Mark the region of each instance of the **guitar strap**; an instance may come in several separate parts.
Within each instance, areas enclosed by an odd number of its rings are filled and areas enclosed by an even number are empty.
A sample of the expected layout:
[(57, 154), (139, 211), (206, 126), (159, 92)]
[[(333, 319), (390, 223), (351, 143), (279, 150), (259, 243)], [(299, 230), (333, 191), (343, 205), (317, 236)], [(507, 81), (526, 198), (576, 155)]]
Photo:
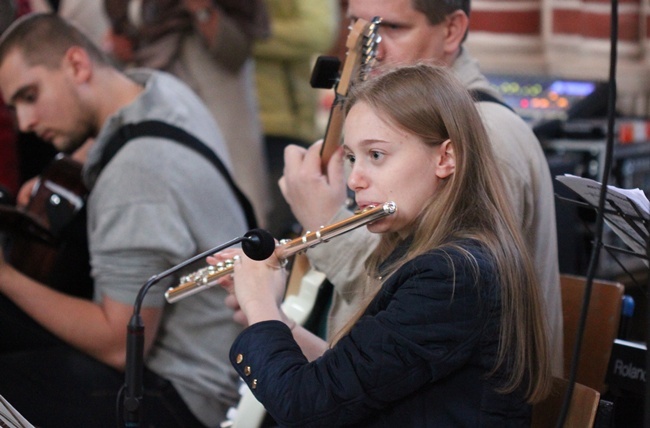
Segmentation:
[(493, 102), (501, 105), (505, 107), (514, 112), (514, 110), (507, 104), (501, 100), (494, 96), (488, 93), (478, 89), (474, 89), (469, 91), (472, 96), (476, 102)]
[(250, 202), (236, 184), (220, 159), (210, 148), (197, 138), (184, 130), (180, 128), (161, 121), (150, 120), (137, 123), (124, 125), (115, 132), (108, 142), (100, 160), (100, 167), (102, 170), (124, 145), (135, 138), (148, 136), (151, 137), (160, 137), (183, 145), (197, 152), (210, 161), (221, 174), (229, 185), (237, 198), (241, 206), (244, 211), (249, 228), (253, 229), (257, 227), (256, 217), (252, 206)]

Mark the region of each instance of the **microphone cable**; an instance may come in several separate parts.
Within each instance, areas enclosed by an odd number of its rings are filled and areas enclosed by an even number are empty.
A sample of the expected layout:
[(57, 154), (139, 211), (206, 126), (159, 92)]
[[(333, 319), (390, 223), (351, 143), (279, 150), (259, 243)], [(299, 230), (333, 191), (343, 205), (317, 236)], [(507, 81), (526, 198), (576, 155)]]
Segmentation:
[[(612, 0), (611, 14), (610, 53), (610, 63), (607, 87), (607, 134), (602, 181), (598, 203), (594, 235), (594, 242), (588, 268), (582, 305), (568, 378), (568, 385), (556, 427), (563, 428), (570, 405), (576, 380), (579, 358), (588, 311), (593, 282), (602, 244), (602, 239), (606, 193), (611, 169), (614, 143), (616, 99), (616, 85), (617, 47), (618, 33), (618, 0)], [(646, 410), (645, 418), (647, 422), (650, 410)], [(647, 403), (648, 398), (646, 393), (646, 409), (650, 409)], [(646, 423), (646, 428), (650, 428)]]
[(275, 240), (269, 232), (263, 229), (252, 229), (242, 236), (238, 237), (218, 246), (205, 251), (158, 274), (151, 276), (140, 289), (134, 303), (133, 314), (127, 326), (125, 381), (118, 394), (117, 416), (119, 427), (123, 419), (125, 428), (135, 428), (140, 426), (141, 406), (144, 393), (143, 381), (144, 353), (144, 324), (140, 314), (143, 301), (146, 294), (153, 285), (193, 263), (222, 250), (241, 242), (244, 253), (250, 258), (256, 260), (265, 260), (273, 254), (275, 247)]

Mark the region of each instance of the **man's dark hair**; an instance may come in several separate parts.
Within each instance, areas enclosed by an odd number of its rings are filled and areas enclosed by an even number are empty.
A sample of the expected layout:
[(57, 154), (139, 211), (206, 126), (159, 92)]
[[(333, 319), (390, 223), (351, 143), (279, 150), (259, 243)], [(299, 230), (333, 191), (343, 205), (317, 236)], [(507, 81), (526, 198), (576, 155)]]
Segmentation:
[(33, 13), (20, 18), (5, 31), (0, 39), (0, 65), (4, 61), (7, 55), (15, 49), (19, 49), (25, 60), (30, 66), (41, 65), (50, 68), (59, 68), (62, 59), (70, 47), (77, 46), (83, 48), (94, 62), (108, 66), (110, 62), (105, 54), (78, 29), (54, 13)]
[(412, 0), (412, 2), (414, 9), (421, 12), (426, 15), (431, 25), (440, 24), (447, 16), (457, 10), (462, 10), (469, 18), (470, 10), (470, 0)]
[(0, 34), (2, 34), (6, 28), (8, 28), (15, 18), (16, 16), (16, 10), (17, 8), (14, 0), (0, 0)]

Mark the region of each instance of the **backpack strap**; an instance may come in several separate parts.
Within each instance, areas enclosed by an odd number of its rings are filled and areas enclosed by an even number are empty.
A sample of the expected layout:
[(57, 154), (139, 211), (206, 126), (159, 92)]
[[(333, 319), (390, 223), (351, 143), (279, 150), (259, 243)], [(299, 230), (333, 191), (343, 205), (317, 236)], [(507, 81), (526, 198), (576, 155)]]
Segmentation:
[(505, 107), (514, 112), (513, 108), (498, 98), (487, 92), (478, 89), (474, 89), (469, 91), (471, 96), (473, 97), (476, 102), (491, 102), (499, 104)]
[(236, 184), (219, 157), (206, 145), (194, 136), (180, 128), (161, 121), (152, 120), (137, 123), (127, 124), (122, 126), (112, 136), (107, 144), (100, 161), (100, 169), (103, 169), (124, 145), (133, 139), (146, 136), (163, 138), (183, 145), (197, 152), (210, 161), (217, 169), (228, 183), (244, 211), (249, 228), (253, 229), (257, 227), (257, 223), (254, 211), (250, 202)]

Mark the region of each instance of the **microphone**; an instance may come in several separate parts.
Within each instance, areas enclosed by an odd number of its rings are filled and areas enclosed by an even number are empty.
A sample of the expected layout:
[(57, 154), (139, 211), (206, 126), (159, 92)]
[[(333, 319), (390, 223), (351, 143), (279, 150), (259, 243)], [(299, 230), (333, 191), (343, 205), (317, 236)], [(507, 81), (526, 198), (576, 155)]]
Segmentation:
[(143, 300), (145, 295), (150, 288), (161, 280), (197, 261), (220, 251), (241, 242), (243, 251), (249, 258), (260, 261), (269, 258), (275, 250), (275, 241), (270, 232), (262, 229), (252, 229), (243, 236), (235, 238), (225, 243), (201, 253), (152, 277), (141, 287), (134, 303), (133, 314), (127, 327), (127, 340), (125, 376), (125, 382), (124, 386), (125, 394), (123, 402), (125, 427), (133, 428), (139, 426), (141, 417), (140, 412), (143, 393), (143, 386), (142, 379), (143, 375), (144, 345), (144, 327), (140, 313)]
[(275, 240), (271, 233), (263, 229), (253, 229), (244, 236), (245, 240), (242, 243), (242, 248), (247, 257), (257, 261), (261, 261), (270, 257), (275, 252)]

